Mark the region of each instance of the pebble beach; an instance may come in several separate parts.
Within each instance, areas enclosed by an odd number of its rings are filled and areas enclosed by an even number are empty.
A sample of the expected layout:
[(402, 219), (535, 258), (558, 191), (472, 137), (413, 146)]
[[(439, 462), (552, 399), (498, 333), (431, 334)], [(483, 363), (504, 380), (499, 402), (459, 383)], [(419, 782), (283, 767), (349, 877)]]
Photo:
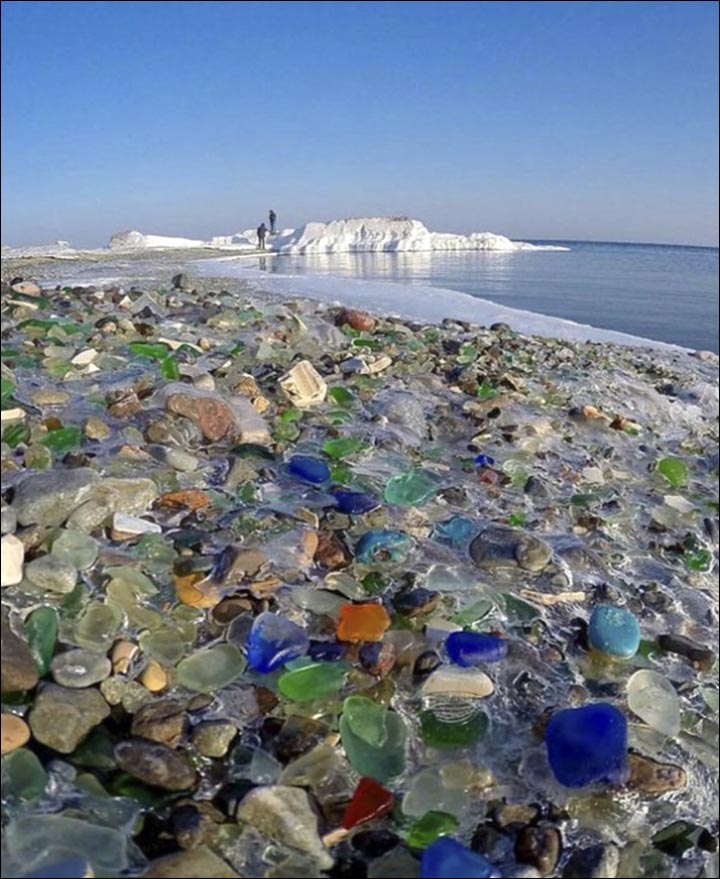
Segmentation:
[(153, 279), (128, 277), (119, 284), (75, 285), (72, 266), (38, 259), (2, 261), (2, 740), (3, 876), (532, 877), (717, 876), (718, 676), (718, 358), (711, 353), (523, 336), (505, 322), (484, 327), (453, 319), (425, 323), (263, 291), (261, 283), (195, 275), (165, 258)]

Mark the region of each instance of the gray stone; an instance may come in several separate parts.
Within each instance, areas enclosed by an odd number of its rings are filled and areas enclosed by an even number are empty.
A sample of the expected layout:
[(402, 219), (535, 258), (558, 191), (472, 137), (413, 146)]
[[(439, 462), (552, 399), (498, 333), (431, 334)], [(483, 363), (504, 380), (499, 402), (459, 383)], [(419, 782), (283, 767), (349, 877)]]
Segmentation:
[(532, 572), (542, 571), (549, 563), (552, 552), (550, 546), (539, 538), (522, 531), (499, 525), (489, 525), (470, 544), (469, 552), (474, 563), (480, 567), (486, 569), (519, 567)]
[(85, 688), (104, 680), (111, 674), (111, 662), (104, 654), (86, 649), (79, 648), (67, 651), (54, 657), (51, 663), (50, 668), (53, 678), (57, 684), (75, 689)]
[(32, 689), (38, 683), (38, 673), (36, 663), (26, 643), (11, 630), (4, 613), (2, 617), (1, 646), (1, 693), (7, 693), (20, 692)]
[(78, 573), (75, 567), (68, 562), (52, 554), (48, 554), (29, 562), (25, 567), (25, 576), (28, 581), (39, 588), (58, 593), (68, 593), (73, 590), (77, 582)]
[(316, 859), (320, 868), (327, 869), (333, 864), (333, 859), (323, 844), (318, 834), (317, 821), (308, 793), (303, 789), (282, 785), (253, 788), (242, 800), (236, 814), (237, 820), (249, 824), (271, 838), (306, 853)]
[(172, 791), (181, 791), (193, 787), (196, 781), (196, 772), (186, 759), (166, 745), (140, 738), (134, 738), (117, 744), (114, 750), (114, 757), (120, 768), (149, 785)]
[(609, 844), (597, 844), (574, 852), (565, 866), (562, 873), (563, 879), (617, 879), (620, 860), (620, 852), (616, 846)]
[(99, 475), (88, 467), (68, 470), (51, 470), (29, 476), (18, 485), (14, 501), (18, 522), (22, 525), (40, 524), (48, 526), (55, 526), (63, 524), (77, 506), (88, 498), (99, 481)]
[(236, 725), (228, 721), (208, 721), (200, 724), (194, 728), (192, 735), (193, 744), (202, 755), (211, 758), (217, 758), (225, 756), (231, 742), (237, 733)]
[(70, 754), (93, 728), (110, 715), (110, 707), (97, 689), (72, 689), (50, 683), (42, 688), (29, 715), (29, 724), (34, 737), (41, 743), (54, 750), (64, 754)]
[(0, 531), (3, 535), (15, 532), (17, 525), (17, 510), (3, 500), (0, 503)]

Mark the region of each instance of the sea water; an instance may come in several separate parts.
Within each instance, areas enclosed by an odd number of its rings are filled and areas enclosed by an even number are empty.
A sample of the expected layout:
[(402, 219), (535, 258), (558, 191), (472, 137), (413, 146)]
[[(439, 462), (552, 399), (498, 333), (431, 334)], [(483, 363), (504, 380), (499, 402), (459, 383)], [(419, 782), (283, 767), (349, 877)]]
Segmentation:
[[(571, 248), (567, 251), (490, 252), (476, 251), (307, 255), (278, 255), (265, 259), (260, 266), (269, 273), (333, 275), (357, 279), (447, 288), (512, 307), (696, 349), (718, 350), (718, 248), (568, 241), (536, 241), (540, 244), (556, 244)], [(259, 264), (244, 258), (242, 265), (248, 269)]]

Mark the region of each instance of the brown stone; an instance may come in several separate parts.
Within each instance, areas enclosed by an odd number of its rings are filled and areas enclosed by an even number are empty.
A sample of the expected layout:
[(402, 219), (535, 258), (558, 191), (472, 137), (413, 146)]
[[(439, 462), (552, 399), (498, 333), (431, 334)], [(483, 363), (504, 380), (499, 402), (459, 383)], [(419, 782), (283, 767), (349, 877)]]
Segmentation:
[(195, 770), (183, 756), (163, 744), (140, 738), (135, 738), (117, 743), (114, 754), (117, 765), (127, 773), (149, 785), (172, 791), (185, 790), (194, 786), (197, 778)]
[(515, 857), (519, 862), (533, 865), (544, 876), (550, 875), (559, 861), (561, 842), (559, 831), (553, 827), (533, 826), (525, 826), (520, 830), (515, 843)]
[(192, 512), (207, 507), (210, 503), (210, 499), (206, 492), (199, 489), (185, 489), (166, 493), (160, 496), (156, 502), (156, 506), (167, 507), (173, 509), (186, 509)]
[(136, 414), (141, 411), (142, 406), (136, 392), (133, 388), (126, 388), (109, 391), (106, 395), (106, 401), (109, 414), (118, 418), (126, 418)]
[(183, 733), (185, 722), (184, 705), (175, 699), (163, 699), (142, 705), (133, 718), (131, 730), (132, 734), (173, 747), (179, 743)]
[(318, 538), (318, 544), (314, 554), (314, 560), (321, 566), (331, 570), (347, 567), (352, 561), (352, 557), (349, 551), (342, 541), (334, 531), (321, 531)]
[(235, 431), (236, 423), (232, 411), (227, 403), (220, 399), (209, 397), (178, 393), (174, 393), (167, 397), (166, 407), (169, 411), (187, 417), (199, 427), (206, 439), (212, 442), (216, 442)]
[(7, 693), (20, 692), (34, 688), (38, 681), (38, 675), (36, 663), (26, 643), (12, 631), (4, 615), (2, 621), (1, 654), (1, 693)]
[(627, 784), (628, 788), (650, 795), (658, 796), (667, 792), (681, 789), (685, 786), (687, 778), (685, 770), (681, 767), (673, 764), (659, 762), (640, 754), (631, 752), (628, 756), (628, 762), (630, 773)]
[(369, 332), (375, 328), (376, 324), (375, 318), (363, 311), (352, 309), (344, 309), (336, 316), (336, 326), (349, 325), (353, 330)]
[(30, 731), (28, 725), (22, 718), (16, 715), (7, 713), (3, 713), (1, 717), (1, 751), (2, 755), (9, 753), (21, 747), (27, 743), (30, 737)]

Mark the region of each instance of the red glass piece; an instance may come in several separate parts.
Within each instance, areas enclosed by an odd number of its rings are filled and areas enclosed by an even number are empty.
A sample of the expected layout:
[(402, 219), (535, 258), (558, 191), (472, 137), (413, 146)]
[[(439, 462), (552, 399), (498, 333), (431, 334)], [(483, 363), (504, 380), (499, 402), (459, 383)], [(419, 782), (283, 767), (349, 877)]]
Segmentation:
[(346, 809), (341, 823), (343, 828), (349, 830), (360, 824), (381, 816), (392, 810), (394, 803), (394, 795), (372, 779), (364, 777), (360, 780)]

